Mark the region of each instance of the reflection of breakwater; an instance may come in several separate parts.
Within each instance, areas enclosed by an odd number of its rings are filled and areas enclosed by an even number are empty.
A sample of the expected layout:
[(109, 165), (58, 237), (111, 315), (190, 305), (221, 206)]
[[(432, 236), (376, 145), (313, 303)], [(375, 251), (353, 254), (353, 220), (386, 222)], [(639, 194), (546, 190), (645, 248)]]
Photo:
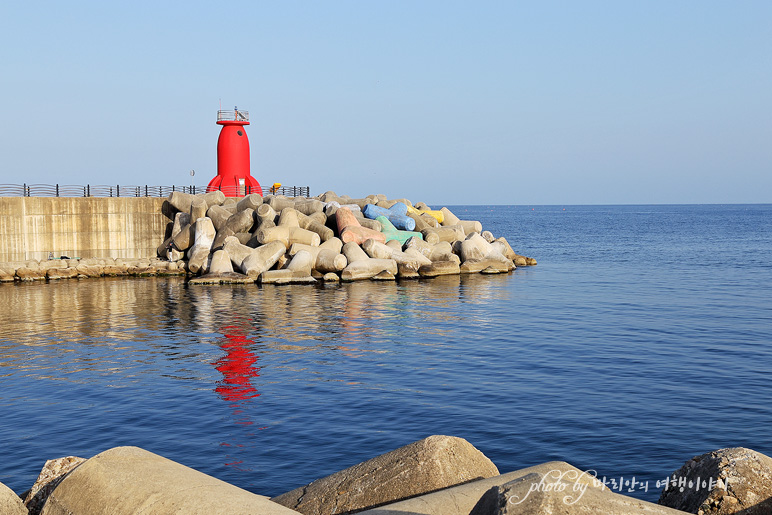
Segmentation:
[[(494, 276), (463, 275), (440, 277), (427, 281), (410, 281), (386, 284), (368, 282), (328, 285), (311, 288), (303, 286), (267, 286), (243, 285), (189, 288), (180, 278), (110, 279), (0, 285), (0, 301), (9, 315), (0, 328), (0, 346), (3, 366), (25, 366), (30, 354), (24, 348), (69, 345), (109, 345), (114, 352), (121, 352), (122, 341), (142, 342), (141, 348), (177, 360), (185, 356), (185, 343), (177, 336), (194, 329), (203, 341), (217, 341), (222, 327), (237, 325), (244, 338), (268, 352), (312, 352), (316, 349), (340, 348), (355, 341), (360, 348), (373, 339), (389, 341), (394, 338), (394, 324), (379, 323), (391, 319), (402, 328), (420, 324), (418, 319), (430, 319), (433, 336), (444, 335), (446, 323), (457, 323), (457, 314), (444, 308), (449, 303), (460, 302), (471, 306), (509, 295), (505, 285), (514, 278), (510, 275)], [(420, 343), (423, 337), (417, 332), (413, 343)]]

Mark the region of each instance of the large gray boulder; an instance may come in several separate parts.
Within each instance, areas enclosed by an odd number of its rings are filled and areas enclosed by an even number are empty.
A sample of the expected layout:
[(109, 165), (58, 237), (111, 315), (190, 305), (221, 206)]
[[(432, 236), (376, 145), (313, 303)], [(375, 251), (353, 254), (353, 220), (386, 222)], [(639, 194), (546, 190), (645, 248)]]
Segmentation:
[(695, 457), (688, 461), (670, 477), (670, 482), (663, 491), (658, 502), (662, 505), (702, 515), (721, 515), (736, 514), (751, 515), (772, 513), (772, 458), (747, 448), (738, 447), (721, 449)]
[(83, 463), (67, 475), (49, 496), (41, 515), (99, 514), (108, 513), (113, 515), (218, 514), (244, 514), (281, 515), (297, 513), (264, 497), (244, 490), (160, 456), (136, 447), (117, 447), (100, 453)]
[(28, 512), (20, 497), (4, 484), (0, 483), (0, 513), (6, 515), (27, 515)]
[(369, 460), (276, 497), (271, 500), (307, 515), (333, 515), (377, 506), (477, 479), (498, 475), (498, 471), (493, 463), (466, 440), (451, 436), (434, 435)]

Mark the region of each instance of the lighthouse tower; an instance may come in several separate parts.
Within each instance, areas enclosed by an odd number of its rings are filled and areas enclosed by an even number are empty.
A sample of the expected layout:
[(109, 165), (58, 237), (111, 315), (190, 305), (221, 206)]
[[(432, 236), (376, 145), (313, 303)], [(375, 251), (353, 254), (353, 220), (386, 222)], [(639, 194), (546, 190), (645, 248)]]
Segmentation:
[(217, 175), (209, 183), (207, 191), (221, 190), (228, 197), (244, 196), (251, 193), (262, 194), (261, 185), (250, 175), (250, 158), (249, 143), (244, 126), (249, 125), (249, 112), (235, 108), (233, 111), (218, 111), (217, 124), (222, 126), (217, 145)]

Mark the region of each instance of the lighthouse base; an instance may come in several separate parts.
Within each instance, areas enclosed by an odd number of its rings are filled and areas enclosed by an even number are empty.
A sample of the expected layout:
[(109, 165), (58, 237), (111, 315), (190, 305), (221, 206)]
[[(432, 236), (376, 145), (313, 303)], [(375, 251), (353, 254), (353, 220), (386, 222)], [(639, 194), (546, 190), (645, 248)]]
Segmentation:
[(251, 176), (243, 177), (239, 177), (231, 176), (229, 177), (218, 175), (211, 180), (207, 187), (207, 192), (214, 191), (222, 191), (226, 197), (242, 197), (254, 193), (262, 196), (262, 190), (258, 181)]

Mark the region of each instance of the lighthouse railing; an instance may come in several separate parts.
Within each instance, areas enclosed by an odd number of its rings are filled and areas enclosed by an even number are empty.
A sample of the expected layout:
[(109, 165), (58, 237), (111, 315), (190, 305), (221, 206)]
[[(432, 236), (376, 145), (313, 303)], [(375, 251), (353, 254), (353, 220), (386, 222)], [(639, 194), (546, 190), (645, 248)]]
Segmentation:
[(217, 116), (217, 121), (249, 121), (249, 112), (244, 110), (219, 110)]

